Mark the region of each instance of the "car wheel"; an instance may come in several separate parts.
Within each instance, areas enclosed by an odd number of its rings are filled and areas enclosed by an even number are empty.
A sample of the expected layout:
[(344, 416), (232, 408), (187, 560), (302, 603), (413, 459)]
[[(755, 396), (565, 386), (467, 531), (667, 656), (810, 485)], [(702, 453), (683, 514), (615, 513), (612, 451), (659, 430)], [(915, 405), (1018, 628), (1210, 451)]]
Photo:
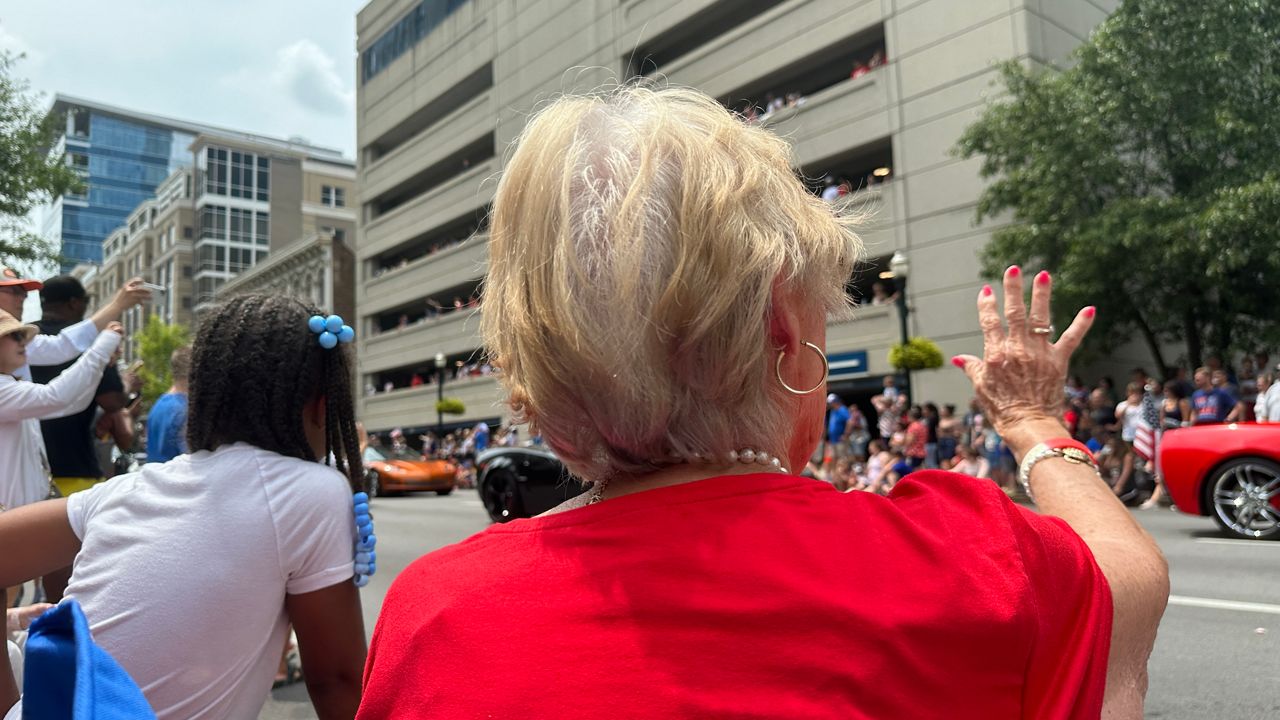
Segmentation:
[(449, 488), (447, 489), (437, 490), (435, 491), (438, 496), (448, 496), (453, 492), (454, 488)]
[(506, 522), (523, 516), (522, 504), (518, 495), (518, 482), (514, 473), (505, 468), (493, 468), (485, 474), (481, 489), (482, 503), (493, 522)]
[(379, 473), (371, 470), (366, 473), (366, 479), (367, 493), (370, 498), (378, 497), (381, 493)]
[(1209, 496), (1212, 517), (1223, 530), (1238, 537), (1248, 539), (1267, 539), (1280, 538), (1280, 487), (1280, 464), (1260, 458), (1243, 458), (1228, 462), (1212, 476), (1209, 485)]

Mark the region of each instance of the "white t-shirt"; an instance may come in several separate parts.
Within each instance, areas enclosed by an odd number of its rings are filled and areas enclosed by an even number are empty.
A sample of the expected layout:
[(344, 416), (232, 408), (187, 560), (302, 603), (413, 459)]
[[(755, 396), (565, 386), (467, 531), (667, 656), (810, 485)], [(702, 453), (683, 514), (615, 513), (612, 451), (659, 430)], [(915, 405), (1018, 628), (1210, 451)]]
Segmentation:
[(1268, 388), (1267, 392), (1259, 395), (1255, 405), (1255, 414), (1258, 421), (1275, 423), (1280, 421), (1280, 382), (1275, 382)]
[(1121, 418), (1121, 439), (1126, 442), (1133, 442), (1136, 437), (1137, 430), (1142, 414), (1142, 407), (1141, 402), (1131, 403), (1126, 400), (1117, 405), (1117, 416)]
[(240, 719), (257, 717), (268, 695), (284, 647), (286, 628), (285, 595), (316, 591), (352, 579), (355, 532), (349, 483), (332, 468), (238, 443), (213, 452), (201, 451), (117, 477), (68, 498), (68, 520), (82, 543), (65, 596), (80, 601), (96, 642), (111, 654), (135, 680), (160, 718)]

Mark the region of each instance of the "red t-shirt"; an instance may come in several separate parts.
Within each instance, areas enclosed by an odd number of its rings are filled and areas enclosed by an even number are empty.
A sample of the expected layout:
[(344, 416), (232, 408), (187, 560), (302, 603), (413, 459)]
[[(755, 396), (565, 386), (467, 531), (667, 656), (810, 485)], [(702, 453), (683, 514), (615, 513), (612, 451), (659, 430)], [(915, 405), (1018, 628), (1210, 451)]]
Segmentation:
[(1098, 718), (1103, 696), (1112, 614), (1110, 590), (1085, 543), (1062, 521), (1014, 505), (994, 483), (945, 472), (923, 471), (908, 476), (887, 498), (865, 493), (841, 493), (823, 482), (776, 474), (721, 477), (629, 495), (571, 511), (497, 526), (417, 560), (398, 577), (389, 591), (369, 649), (360, 719), (389, 718), (1033, 718)]
[(907, 431), (908, 443), (905, 449), (905, 455), (910, 458), (914, 458), (918, 459), (926, 457), (926, 446), (928, 434), (928, 429), (925, 423), (920, 420), (911, 422)]

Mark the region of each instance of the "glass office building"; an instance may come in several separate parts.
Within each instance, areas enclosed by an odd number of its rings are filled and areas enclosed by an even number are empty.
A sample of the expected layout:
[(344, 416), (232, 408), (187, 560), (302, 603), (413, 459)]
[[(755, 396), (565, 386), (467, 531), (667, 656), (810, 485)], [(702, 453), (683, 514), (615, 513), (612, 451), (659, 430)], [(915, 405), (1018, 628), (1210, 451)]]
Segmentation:
[(57, 149), (66, 153), (67, 160), (84, 178), (86, 186), (82, 194), (69, 194), (55, 199), (46, 216), (44, 227), (45, 237), (58, 244), (64, 256), (63, 272), (80, 263), (99, 263), (102, 258), (102, 242), (111, 232), (122, 225), (137, 206), (153, 196), (158, 185), (175, 170), (191, 164), (190, 145), (202, 128), (58, 95), (51, 112), (64, 116), (66, 125)]
[[(337, 150), (315, 147), (300, 139), (280, 139), (152, 115), (58, 94), (49, 113), (64, 119), (65, 125), (53, 151), (65, 154), (67, 161), (85, 180), (84, 193), (56, 197), (47, 210), (42, 228), (44, 238), (58, 245), (64, 257), (62, 273), (81, 263), (101, 264), (103, 242), (115, 230), (125, 224), (131, 213), (142, 203), (154, 197), (157, 187), (177, 169), (194, 165), (192, 146), (198, 136), (204, 135), (291, 152), (301, 152), (310, 158), (330, 162), (348, 163)], [(238, 152), (229, 167), (233, 183), (240, 173)], [(256, 188), (257, 195), (265, 197), (266, 186)], [(256, 166), (252, 178), (265, 178)]]

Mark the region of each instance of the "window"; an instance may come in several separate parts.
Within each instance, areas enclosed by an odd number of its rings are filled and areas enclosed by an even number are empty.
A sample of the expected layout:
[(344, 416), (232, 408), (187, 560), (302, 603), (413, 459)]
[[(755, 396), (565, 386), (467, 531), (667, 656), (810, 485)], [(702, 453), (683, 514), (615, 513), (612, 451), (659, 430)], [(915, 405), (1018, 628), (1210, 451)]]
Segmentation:
[(335, 240), (339, 242), (345, 242), (345, 230), (342, 228), (337, 228), (326, 226), (321, 226), (321, 232), (330, 235)]
[(269, 200), (269, 159), (260, 155), (257, 159), (257, 200), (264, 201)]
[(183, 278), (191, 278), (193, 274), (193, 269), (191, 265), (183, 265)]
[(362, 53), (361, 72), (362, 83), (367, 82), (425, 37), (464, 4), (467, 0), (423, 0), (377, 38), (369, 48)]
[(208, 205), (201, 210), (201, 239), (217, 239), (235, 243), (265, 245), (269, 244), (269, 213), (214, 205)]
[(74, 137), (83, 138), (89, 137), (90, 131), (90, 114), (88, 110), (84, 108), (73, 108), (70, 113), (70, 125), (71, 133)]
[(183, 309), (190, 310), (192, 306), (192, 298), (189, 296), (184, 296), (182, 301)]
[(228, 153), (224, 148), (206, 148), (206, 171), (205, 192), (220, 195), (227, 195), (227, 165)]
[(206, 172), (205, 193), (265, 201), (269, 201), (269, 158), (258, 156), (252, 153), (211, 147), (206, 149)]
[(329, 207), (345, 207), (345, 189), (341, 187), (322, 185), (321, 200), (322, 204)]
[(193, 237), (194, 231), (193, 227), (189, 226), (183, 226), (183, 239), (190, 239)]

